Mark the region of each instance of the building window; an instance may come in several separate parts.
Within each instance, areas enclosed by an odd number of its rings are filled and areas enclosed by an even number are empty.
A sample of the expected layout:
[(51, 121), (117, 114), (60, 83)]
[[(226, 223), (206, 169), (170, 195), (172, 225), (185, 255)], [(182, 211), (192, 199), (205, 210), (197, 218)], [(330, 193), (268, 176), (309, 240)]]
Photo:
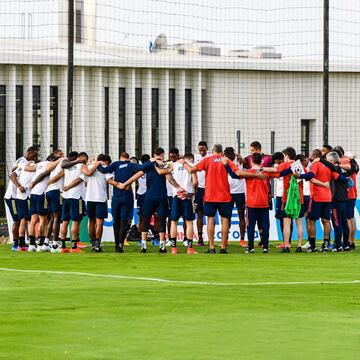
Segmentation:
[(16, 86), (16, 157), (18, 158), (22, 156), (23, 156), (23, 86)]
[(175, 126), (176, 108), (175, 93), (175, 89), (171, 88), (170, 90), (169, 88), (169, 148), (171, 148), (175, 146)]
[(126, 90), (123, 86), (122, 88), (119, 88), (119, 151), (120, 153), (124, 151), (126, 151)]
[(152, 92), (152, 135), (151, 139), (152, 143), (152, 148), (153, 150), (159, 147), (159, 89), (153, 87)]
[(301, 153), (306, 156), (309, 156), (310, 144), (310, 121), (308, 120), (301, 120)]
[(83, 30), (84, 10), (84, 0), (77, 0), (76, 2), (75, 15), (75, 37), (76, 43), (81, 43), (83, 38)]
[(185, 151), (187, 152), (191, 152), (192, 146), (192, 96), (191, 89), (185, 89)]
[(41, 94), (40, 90), (40, 86), (33, 86), (33, 145), (39, 147), (40, 147), (40, 137), (41, 117), (41, 100), (40, 96)]
[(56, 86), (51, 86), (50, 89), (50, 137), (52, 142), (51, 147), (52, 151), (54, 151), (58, 149), (58, 87)]
[(140, 88), (136, 88), (135, 91), (135, 156), (139, 158), (141, 157), (142, 153), (142, 89)]
[[(5, 193), (6, 181), (6, 86), (0, 85), (0, 140), (1, 138), (0, 147), (0, 198), (3, 199)], [(5, 217), (5, 210), (4, 206), (3, 201), (0, 201), (0, 215)]]
[(105, 120), (105, 130), (104, 134), (105, 140), (105, 154), (109, 154), (109, 88), (107, 87), (105, 87), (104, 101), (104, 105), (105, 109), (104, 108), (105, 114), (104, 113)]

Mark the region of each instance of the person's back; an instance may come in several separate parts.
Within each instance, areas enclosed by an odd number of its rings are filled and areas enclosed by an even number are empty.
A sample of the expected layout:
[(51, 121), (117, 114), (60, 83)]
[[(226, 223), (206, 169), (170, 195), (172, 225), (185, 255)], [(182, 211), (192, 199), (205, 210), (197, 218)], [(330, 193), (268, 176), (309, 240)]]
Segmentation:
[[(325, 165), (318, 161), (311, 164), (310, 168), (310, 172), (314, 173), (314, 178), (324, 183), (329, 182), (330, 184), (332, 177), (332, 173), (330, 169), (325, 166)], [(312, 199), (318, 202), (331, 202), (332, 198), (331, 189), (329, 188), (319, 186), (315, 184), (311, 183), (310, 186), (311, 195)]]
[[(247, 206), (253, 208), (269, 208), (268, 195), (268, 179), (263, 180), (258, 178), (246, 178), (246, 196)], [(250, 169), (249, 172), (255, 173), (258, 172), (254, 169)]]
[(145, 163), (141, 169), (143, 171), (146, 173), (146, 188), (147, 186), (146, 197), (149, 198), (167, 198), (167, 194), (166, 177), (163, 175), (159, 175), (155, 168), (155, 162), (149, 162)]

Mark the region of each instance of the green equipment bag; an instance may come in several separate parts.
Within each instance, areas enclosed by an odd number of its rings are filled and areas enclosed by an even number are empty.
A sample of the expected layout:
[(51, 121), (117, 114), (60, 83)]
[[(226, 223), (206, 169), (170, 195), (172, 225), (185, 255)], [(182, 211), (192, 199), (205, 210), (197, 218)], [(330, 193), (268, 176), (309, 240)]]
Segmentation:
[(292, 176), (290, 181), (290, 185), (288, 190), (287, 193), (287, 200), (285, 208), (285, 211), (288, 216), (292, 218), (298, 218), (300, 213), (301, 207), (300, 193), (297, 180), (296, 178)]

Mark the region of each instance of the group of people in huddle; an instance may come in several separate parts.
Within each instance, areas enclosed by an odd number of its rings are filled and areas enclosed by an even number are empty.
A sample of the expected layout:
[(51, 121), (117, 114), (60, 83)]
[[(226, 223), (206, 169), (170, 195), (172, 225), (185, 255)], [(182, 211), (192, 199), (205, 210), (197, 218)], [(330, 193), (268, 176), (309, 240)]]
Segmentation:
[[(81, 222), (86, 214), (92, 252), (102, 252), (103, 222), (108, 216), (108, 198), (111, 193), (111, 210), (116, 253), (124, 252), (127, 237), (134, 220), (134, 198), (137, 205), (137, 226), (140, 236), (140, 252), (147, 253), (148, 233), (151, 227), (160, 253), (166, 253), (169, 246), (173, 255), (178, 253), (178, 222), (182, 218), (184, 230), (183, 244), (187, 247), (187, 254), (196, 254), (193, 245), (204, 246), (204, 216), (206, 219), (208, 248), (205, 253), (215, 254), (215, 216), (219, 215), (221, 226), (220, 254), (227, 254), (230, 221), (236, 208), (239, 219), (240, 246), (246, 248), (246, 253), (251, 254), (255, 251), (254, 241), (257, 227), (260, 235), (259, 246), (265, 254), (269, 252), (270, 212), (275, 194), (275, 216), (280, 221), (283, 241), (278, 247), (285, 253), (290, 253), (293, 224), (296, 224), (297, 240), (296, 252), (334, 251), (348, 251), (355, 248), (355, 229), (354, 212), (357, 193), (356, 178), (359, 168), (354, 155), (339, 146), (333, 148), (328, 145), (313, 150), (309, 157), (299, 154), (291, 146), (272, 155), (263, 154), (260, 142), (254, 141), (249, 145), (250, 155), (243, 158), (231, 147), (224, 148), (219, 144), (215, 144), (210, 152), (206, 141), (200, 141), (196, 154), (189, 153), (181, 154), (177, 148), (171, 148), (167, 157), (163, 148), (156, 148), (152, 156), (144, 153), (139, 160), (125, 152), (121, 152), (119, 160), (113, 162), (109, 155), (101, 154), (91, 161), (85, 152), (72, 151), (65, 156), (61, 150), (57, 150), (42, 161), (38, 161), (38, 148), (30, 147), (24, 156), (16, 160), (11, 173), (8, 187), (4, 199), (12, 218), (13, 251), (47, 251), (55, 253), (80, 252), (85, 245), (79, 238)], [(319, 219), (322, 223), (324, 238), (319, 250), (316, 245), (316, 223)], [(304, 224), (308, 235), (307, 243), (303, 245)], [(334, 243), (329, 237), (334, 228)], [(66, 246), (71, 234), (71, 247)]]

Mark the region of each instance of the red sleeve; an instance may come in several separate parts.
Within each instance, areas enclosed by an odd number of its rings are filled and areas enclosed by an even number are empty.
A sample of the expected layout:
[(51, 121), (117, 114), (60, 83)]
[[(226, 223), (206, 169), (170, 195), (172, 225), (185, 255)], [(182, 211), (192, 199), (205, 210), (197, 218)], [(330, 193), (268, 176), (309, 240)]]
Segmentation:
[(314, 177), (316, 177), (318, 168), (318, 163), (313, 163), (310, 168), (310, 173), (311, 171), (314, 175)]
[(229, 159), (228, 164), (229, 166), (234, 173), (240, 169), (230, 160)]
[(339, 174), (335, 172), (331, 172), (331, 176), (333, 180), (337, 180), (339, 178)]
[(269, 178), (278, 178), (280, 177), (279, 174), (280, 176), (279, 172), (275, 173), (271, 173), (263, 172), (262, 174), (268, 177)]
[(284, 170), (289, 169), (287, 168), (291, 167), (291, 164), (287, 163), (284, 162), (284, 163), (279, 164), (276, 168), (277, 172), (279, 173)]
[(207, 162), (207, 158), (202, 159), (198, 164), (197, 163), (195, 167), (200, 171), (201, 171), (205, 170)]

